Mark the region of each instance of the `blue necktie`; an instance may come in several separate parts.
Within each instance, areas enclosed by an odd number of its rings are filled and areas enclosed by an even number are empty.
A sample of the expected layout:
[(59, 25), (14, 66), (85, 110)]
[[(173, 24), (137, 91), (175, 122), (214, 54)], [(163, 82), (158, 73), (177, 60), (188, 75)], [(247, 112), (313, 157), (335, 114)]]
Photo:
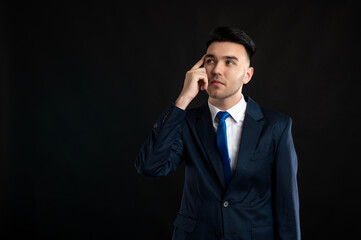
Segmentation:
[(224, 170), (226, 186), (230, 182), (232, 174), (231, 172), (230, 159), (228, 151), (227, 137), (226, 130), (226, 126), (225, 119), (231, 115), (227, 112), (221, 111), (219, 111), (216, 116), (219, 120), (219, 122), (217, 132), (217, 146), (219, 151), (221, 155)]

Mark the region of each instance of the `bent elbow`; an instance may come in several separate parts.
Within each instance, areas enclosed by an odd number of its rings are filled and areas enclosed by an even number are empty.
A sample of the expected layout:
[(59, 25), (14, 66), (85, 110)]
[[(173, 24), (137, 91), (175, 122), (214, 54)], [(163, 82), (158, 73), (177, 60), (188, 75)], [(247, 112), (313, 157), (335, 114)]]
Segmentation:
[(166, 176), (167, 174), (165, 170), (166, 169), (165, 166), (160, 165), (150, 164), (150, 159), (144, 159), (140, 157), (139, 156), (136, 160), (134, 165), (137, 170), (138, 174), (150, 177), (153, 177)]

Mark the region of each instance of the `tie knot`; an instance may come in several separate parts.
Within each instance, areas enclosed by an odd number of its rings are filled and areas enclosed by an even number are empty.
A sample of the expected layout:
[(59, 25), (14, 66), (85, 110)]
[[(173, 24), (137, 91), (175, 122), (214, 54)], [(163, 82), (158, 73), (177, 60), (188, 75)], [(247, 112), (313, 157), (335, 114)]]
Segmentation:
[(219, 120), (224, 120), (231, 115), (227, 112), (225, 111), (219, 111), (216, 116)]

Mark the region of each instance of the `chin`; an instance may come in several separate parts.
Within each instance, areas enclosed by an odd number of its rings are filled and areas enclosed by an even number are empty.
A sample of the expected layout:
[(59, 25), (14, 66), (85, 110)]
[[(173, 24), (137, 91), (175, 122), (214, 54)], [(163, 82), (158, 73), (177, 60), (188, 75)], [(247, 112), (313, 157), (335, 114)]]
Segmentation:
[(221, 96), (222, 95), (223, 95), (221, 92), (216, 89), (212, 88), (214, 89), (209, 89), (209, 87), (206, 91), (209, 96), (209, 97), (216, 98), (220, 98)]
[(222, 94), (219, 94), (215, 93), (211, 94), (208, 93), (209, 97), (215, 99), (223, 99), (226, 97)]

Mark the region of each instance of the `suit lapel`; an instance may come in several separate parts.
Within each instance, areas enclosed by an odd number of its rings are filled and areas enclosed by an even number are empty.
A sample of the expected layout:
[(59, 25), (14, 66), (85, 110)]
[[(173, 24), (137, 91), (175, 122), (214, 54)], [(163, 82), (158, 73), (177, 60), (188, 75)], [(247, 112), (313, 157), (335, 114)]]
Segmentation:
[[(260, 136), (264, 124), (262, 112), (258, 104), (249, 97), (245, 95), (245, 99), (247, 102), (247, 107), (243, 127), (236, 169), (229, 184), (228, 189), (236, 185), (237, 182), (241, 180), (243, 171), (247, 168), (247, 164), (250, 159), (251, 158)], [(201, 106), (199, 113), (197, 114), (196, 127), (198, 135), (200, 138), (203, 146), (206, 151), (212, 166), (223, 188), (226, 189), (223, 167), (221, 158), (217, 148), (216, 139), (216, 134), (214, 130), (210, 112), (208, 105), (208, 101)]]
[(242, 174), (247, 168), (247, 164), (252, 156), (260, 136), (264, 124), (262, 111), (257, 103), (253, 101), (250, 97), (244, 97), (247, 101), (247, 106), (242, 132), (237, 164), (236, 169), (232, 177), (232, 179), (229, 185), (229, 190), (232, 186), (236, 186), (243, 176)]
[(207, 153), (208, 157), (215, 172), (218, 177), (223, 188), (225, 189), (225, 182), (222, 161), (220, 155), (217, 148), (216, 137), (216, 133), (215, 133), (208, 105), (208, 102), (207, 102), (201, 106), (196, 122), (196, 128), (199, 136), (201, 140), (203, 146)]

